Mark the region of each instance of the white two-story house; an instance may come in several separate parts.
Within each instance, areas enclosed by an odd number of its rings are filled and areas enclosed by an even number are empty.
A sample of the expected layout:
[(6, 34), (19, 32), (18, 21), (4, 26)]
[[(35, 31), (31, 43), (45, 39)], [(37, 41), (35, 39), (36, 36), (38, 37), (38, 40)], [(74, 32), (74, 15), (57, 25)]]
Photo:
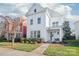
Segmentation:
[(62, 27), (63, 19), (62, 15), (61, 15), (55, 11), (50, 9), (51, 8), (44, 7), (40, 4), (33, 4), (31, 8), (30, 8), (26, 14), (27, 20), (27, 38), (42, 38), (44, 42), (52, 42), (57, 41), (61, 42), (62, 40), (63, 34)]

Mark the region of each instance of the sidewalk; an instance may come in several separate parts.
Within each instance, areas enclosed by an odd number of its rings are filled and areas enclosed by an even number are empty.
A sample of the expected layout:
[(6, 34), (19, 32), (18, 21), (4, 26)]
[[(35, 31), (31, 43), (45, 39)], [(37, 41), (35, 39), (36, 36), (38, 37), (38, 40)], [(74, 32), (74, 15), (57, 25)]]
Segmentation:
[(42, 45), (36, 49), (31, 52), (28, 52), (16, 50), (7, 48), (4, 48), (0, 47), (0, 56), (45, 56), (41, 53), (43, 53), (46, 48), (47, 48), (49, 44), (44, 44)]
[(43, 45), (32, 51), (32, 53), (37, 53), (35, 54), (43, 55), (43, 53), (47, 48), (49, 45), (50, 44), (43, 44)]

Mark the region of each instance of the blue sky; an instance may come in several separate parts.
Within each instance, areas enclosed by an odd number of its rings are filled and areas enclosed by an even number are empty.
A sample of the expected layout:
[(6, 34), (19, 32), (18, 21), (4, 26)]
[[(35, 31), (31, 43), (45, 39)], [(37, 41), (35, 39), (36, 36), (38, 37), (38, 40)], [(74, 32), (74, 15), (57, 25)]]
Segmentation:
[(77, 15), (79, 15), (79, 3), (66, 3), (63, 5), (67, 5), (71, 7), (72, 9), (72, 14)]

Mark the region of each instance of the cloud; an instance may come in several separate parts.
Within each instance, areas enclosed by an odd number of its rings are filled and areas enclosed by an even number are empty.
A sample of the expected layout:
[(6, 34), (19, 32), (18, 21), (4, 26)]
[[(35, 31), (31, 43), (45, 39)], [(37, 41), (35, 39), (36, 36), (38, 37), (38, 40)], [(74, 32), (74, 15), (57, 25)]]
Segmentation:
[(19, 17), (21, 15), (25, 15), (25, 14), (30, 7), (30, 5), (28, 4), (23, 3), (25, 4), (22, 3), (16, 3), (12, 4), (8, 3), (0, 3), (0, 15), (8, 15), (14, 17), (14, 16), (17, 17), (15, 16)]
[[(20, 4), (16, 4), (16, 7), (15, 9), (14, 12), (18, 13), (25, 14), (31, 6), (32, 4), (28, 3), (27, 4), (24, 3), (24, 4), (23, 3), (20, 3)], [(16, 11), (16, 10), (18, 10)], [(17, 11), (19, 11), (17, 12)]]
[[(7, 15), (14, 16), (17, 17), (15, 16), (25, 15), (28, 10), (32, 5), (32, 3), (12, 3), (14, 4), (8, 3), (1, 3), (0, 6), (0, 14), (3, 15)], [(47, 7), (51, 9), (53, 9), (59, 13), (68, 17), (68, 18), (72, 16), (71, 15), (72, 8), (66, 4), (66, 5), (58, 3), (40, 3), (43, 7)], [(72, 5), (74, 5), (73, 3)]]
[(58, 3), (40, 3), (43, 7), (47, 7), (51, 9), (52, 9), (58, 5), (60, 4)]
[[(72, 16), (71, 11), (72, 13), (72, 8), (67, 4), (55, 3), (50, 3), (52, 4), (48, 3), (43, 3), (45, 4), (41, 4), (42, 6), (47, 7), (54, 10), (60, 14), (64, 16), (69, 20), (71, 20)], [(76, 4), (71, 4), (72, 6)]]
[(72, 10), (72, 8), (66, 5), (58, 5), (57, 8), (56, 6), (54, 10), (58, 12), (62, 15), (70, 15)]

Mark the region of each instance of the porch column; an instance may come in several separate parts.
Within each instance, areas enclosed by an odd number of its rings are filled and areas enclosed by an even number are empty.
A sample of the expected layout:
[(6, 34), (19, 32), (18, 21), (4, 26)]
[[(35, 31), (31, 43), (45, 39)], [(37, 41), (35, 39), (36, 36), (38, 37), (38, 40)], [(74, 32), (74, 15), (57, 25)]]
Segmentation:
[(59, 29), (60, 35), (60, 43), (62, 40), (62, 29), (61, 28)]

